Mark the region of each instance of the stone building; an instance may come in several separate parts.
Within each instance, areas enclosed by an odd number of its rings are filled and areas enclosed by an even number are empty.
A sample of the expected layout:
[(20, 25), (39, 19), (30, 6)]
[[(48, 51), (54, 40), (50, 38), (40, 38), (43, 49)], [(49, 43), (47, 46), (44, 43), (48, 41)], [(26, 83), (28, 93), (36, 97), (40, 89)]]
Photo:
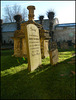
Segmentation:
[[(75, 31), (76, 23), (71, 23), (59, 24), (58, 19), (55, 19), (56, 24), (55, 22), (54, 26), (53, 30), (54, 28), (54, 37), (55, 41), (63, 41), (66, 40), (64, 41), (73, 40), (71, 41), (75, 43)], [(15, 42), (10, 38), (14, 36), (14, 32), (17, 30), (16, 26), (17, 28), (16, 23), (12, 22), (14, 23), (3, 23), (2, 28), (2, 43), (10, 43), (11, 40), (13, 44)], [(44, 19), (43, 22), (43, 27), (45, 30), (49, 30), (49, 20), (48, 19)], [(40, 23), (39, 20), (35, 20), (35, 22)]]
[(17, 30), (16, 25), (16, 23), (12, 22), (14, 23), (3, 23), (2, 28), (2, 44), (9, 44), (11, 41), (13, 44), (14, 41), (10, 38), (14, 36), (14, 32)]
[(63, 41), (68, 42), (66, 41), (71, 40), (73, 44), (74, 42), (75, 44), (75, 31), (76, 23), (67, 23), (63, 24), (59, 24), (55, 26), (54, 31), (54, 40), (58, 42), (61, 41)]
[[(15, 42), (10, 38), (14, 36), (14, 32), (17, 30), (17, 26), (16, 22), (11, 22), (13, 23), (3, 23), (2, 26), (2, 41), (3, 39), (2, 43), (6, 43), (9, 44), (11, 40), (12, 44), (13, 43)], [(49, 20), (48, 19), (44, 19), (43, 22), (43, 27), (45, 30), (49, 30)], [(54, 23), (54, 28), (56, 24), (60, 24), (59, 23), (57, 18), (55, 18)], [(35, 23), (36, 21), (39, 25), (40, 21), (39, 20), (35, 20)], [(22, 22), (23, 23), (26, 21)]]

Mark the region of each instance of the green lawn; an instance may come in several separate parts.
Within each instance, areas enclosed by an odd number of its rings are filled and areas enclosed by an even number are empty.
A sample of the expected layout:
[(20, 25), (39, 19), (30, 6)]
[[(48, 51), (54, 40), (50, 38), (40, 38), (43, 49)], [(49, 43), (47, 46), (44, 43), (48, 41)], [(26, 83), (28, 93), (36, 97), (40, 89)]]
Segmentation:
[(25, 58), (12, 57), (13, 51), (14, 50), (3, 50), (1, 53), (1, 99), (67, 99), (75, 99), (75, 75), (71, 73), (71, 71), (75, 71), (75, 64), (73, 63), (68, 63), (76, 56), (73, 56), (74, 51), (75, 53), (74, 49), (70, 49), (72, 50), (63, 51), (65, 50), (59, 50), (59, 60), (58, 64), (54, 66), (50, 65), (50, 61), (49, 57), (44, 59), (42, 59), (42, 67), (35, 70), (36, 71), (30, 72), (27, 69), (28, 64), (27, 62), (27, 58), (23, 59)]

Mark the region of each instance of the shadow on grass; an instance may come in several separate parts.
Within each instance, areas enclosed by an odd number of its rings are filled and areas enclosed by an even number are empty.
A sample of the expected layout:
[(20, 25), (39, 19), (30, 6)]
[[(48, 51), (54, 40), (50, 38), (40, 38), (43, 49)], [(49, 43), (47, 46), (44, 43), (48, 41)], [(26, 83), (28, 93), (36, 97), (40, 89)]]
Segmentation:
[[(74, 99), (75, 97), (75, 92), (74, 87), (75, 89), (74, 78), (72, 77), (70, 77), (70, 71), (73, 70), (74, 70), (74, 66), (71, 64), (66, 63), (71, 60), (73, 57), (71, 58), (66, 60), (54, 66), (49, 65), (51, 64), (45, 65), (41, 65), (43, 66), (39, 68), (32, 72), (30, 72), (26, 69), (17, 73), (13, 75), (8, 75), (4, 77), (1, 78), (1, 83), (2, 81), (1, 88), (1, 98), (4, 99)], [(67, 74), (65, 75), (67, 76), (61, 76), (59, 75), (63, 73)]]
[(12, 49), (8, 50), (1, 50), (1, 56), (5, 56), (12, 55), (14, 54), (14, 50), (10, 50)]
[[(28, 62), (26, 57), (24, 60), (22, 56), (21, 58), (18, 57), (12, 57), (12, 56), (14, 52), (13, 50), (4, 50), (2, 51), (1, 52), (1, 69), (2, 71), (8, 69), (12, 68), (10, 67), (15, 67), (23, 64), (24, 62), (26, 64)], [(66, 50), (62, 50), (60, 49), (58, 50), (64, 52)], [(72, 48), (68, 50), (73, 50), (75, 48)]]
[(8, 69), (12, 68), (10, 67), (15, 67), (23, 64), (24, 62), (26, 64), (28, 62), (27, 59), (27, 58), (20, 57), (22, 58), (18, 57), (12, 57), (13, 51), (14, 50), (5, 50), (1, 52), (1, 71)]

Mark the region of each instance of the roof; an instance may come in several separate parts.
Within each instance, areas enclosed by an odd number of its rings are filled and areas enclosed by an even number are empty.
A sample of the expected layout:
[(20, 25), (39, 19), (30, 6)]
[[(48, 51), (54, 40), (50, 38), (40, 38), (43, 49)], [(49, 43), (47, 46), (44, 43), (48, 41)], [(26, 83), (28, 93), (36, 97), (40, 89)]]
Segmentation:
[(17, 30), (16, 25), (16, 23), (14, 22), (12, 23), (4, 23), (2, 26), (2, 32), (13, 32)]
[[(17, 30), (16, 22), (11, 22), (13, 23), (3, 23), (2, 26), (2, 32), (13, 32)], [(49, 30), (49, 20), (48, 19), (44, 19), (43, 22), (43, 27), (45, 30)], [(37, 26), (40, 26), (38, 24), (41, 22), (39, 20), (35, 20), (35, 21), (37, 24)], [(25, 23), (27, 21), (22, 21), (22, 23)]]
[(58, 24), (54, 27), (71, 27), (76, 26), (76, 23), (67, 23), (63, 24)]
[[(17, 27), (16, 22), (11, 22), (13, 23), (3, 23), (2, 26), (2, 32), (13, 32), (17, 30)], [(55, 25), (55, 29), (57, 27), (72, 27), (76, 26), (76, 23), (66, 23), (62, 24), (59, 24)], [(45, 30), (49, 30), (49, 24), (48, 19), (44, 19), (43, 23), (43, 27)], [(35, 22), (39, 23), (39, 20), (35, 20)]]

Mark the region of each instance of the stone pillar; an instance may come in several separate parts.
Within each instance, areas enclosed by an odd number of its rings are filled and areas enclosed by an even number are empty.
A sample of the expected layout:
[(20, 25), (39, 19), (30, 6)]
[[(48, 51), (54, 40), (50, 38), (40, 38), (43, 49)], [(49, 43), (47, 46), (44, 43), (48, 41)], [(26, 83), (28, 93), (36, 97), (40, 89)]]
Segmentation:
[(35, 6), (28, 6), (27, 8), (29, 11), (28, 19), (30, 20), (34, 20), (34, 14)]
[(21, 28), (20, 23), (22, 20), (22, 16), (20, 15), (15, 15), (14, 18), (16, 20), (17, 26), (17, 30), (20, 30)]
[(39, 20), (41, 25), (43, 24), (43, 20), (44, 16), (39, 16)]

